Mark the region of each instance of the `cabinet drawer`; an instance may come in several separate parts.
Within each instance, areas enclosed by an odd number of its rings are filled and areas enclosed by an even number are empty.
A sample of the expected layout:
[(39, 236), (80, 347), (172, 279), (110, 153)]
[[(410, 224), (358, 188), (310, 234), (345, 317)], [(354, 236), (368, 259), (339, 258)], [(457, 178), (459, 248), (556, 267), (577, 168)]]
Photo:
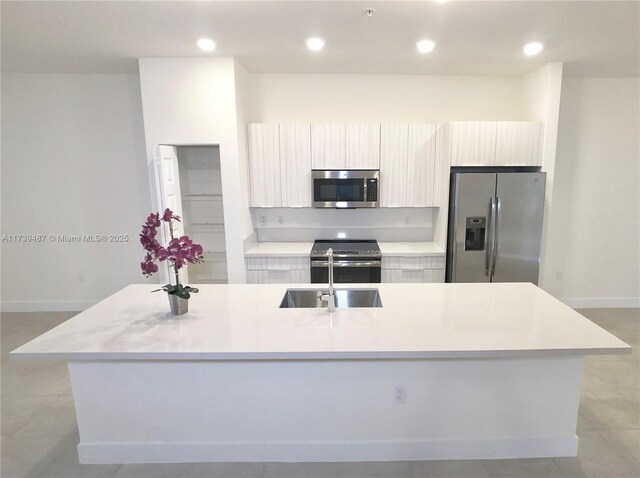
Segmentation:
[(249, 257), (245, 259), (248, 270), (286, 270), (284, 271), (293, 270), (310, 270), (310, 260), (308, 256), (305, 257)]
[(444, 269), (438, 269), (408, 270), (406, 269), (383, 269), (381, 275), (382, 283), (444, 283)]
[(444, 269), (444, 257), (440, 256), (429, 256), (407, 257), (398, 257), (394, 256), (386, 257), (382, 256), (382, 269), (389, 269), (419, 270), (428, 269)]
[(310, 270), (247, 270), (247, 283), (252, 284), (285, 284), (310, 283)]

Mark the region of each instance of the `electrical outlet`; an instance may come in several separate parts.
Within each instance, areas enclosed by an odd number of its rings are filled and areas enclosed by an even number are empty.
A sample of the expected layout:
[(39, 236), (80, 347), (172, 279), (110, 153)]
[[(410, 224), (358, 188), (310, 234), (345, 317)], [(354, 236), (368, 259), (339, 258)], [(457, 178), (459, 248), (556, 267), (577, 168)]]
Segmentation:
[(399, 404), (403, 404), (406, 403), (407, 397), (407, 392), (406, 387), (402, 386), (397, 386), (395, 389), (395, 403)]
[(279, 225), (283, 225), (284, 223), (284, 217), (282, 216), (277, 216), (277, 221)]
[(266, 227), (267, 223), (267, 217), (263, 215), (261, 216), (259, 216), (259, 221), (260, 227)]
[(556, 280), (561, 281), (563, 278), (563, 273), (561, 272), (556, 272)]
[(406, 216), (405, 215), (404, 220), (405, 225), (409, 225), (411, 221), (411, 217), (410, 216)]

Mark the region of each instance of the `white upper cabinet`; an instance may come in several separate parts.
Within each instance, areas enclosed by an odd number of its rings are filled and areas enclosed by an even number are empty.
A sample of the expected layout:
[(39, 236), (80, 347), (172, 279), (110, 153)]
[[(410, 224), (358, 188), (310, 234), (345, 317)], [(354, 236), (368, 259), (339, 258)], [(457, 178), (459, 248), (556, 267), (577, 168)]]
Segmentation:
[(437, 180), (436, 175), (437, 166), (436, 147), (436, 124), (396, 124), (394, 125), (382, 125), (381, 132), (380, 187), (380, 198), (382, 207), (432, 207), (436, 206), (435, 185)]
[(250, 201), (251, 207), (311, 207), (311, 128), (309, 124), (248, 124)]
[(250, 206), (255, 207), (282, 207), (282, 189), (281, 178), (279, 124), (248, 124), (249, 171), (250, 183)]
[(446, 135), (434, 124), (253, 124), (248, 125), (251, 207), (311, 207), (312, 201), (311, 169), (380, 169), (380, 206), (385, 207), (439, 207), (443, 168), (449, 158), (451, 166), (540, 166), (544, 124), (539, 122), (517, 121), (457, 121), (446, 124)]
[(495, 166), (541, 166), (541, 146), (543, 134), (543, 123), (539, 122), (517, 121), (501, 121), (497, 123)]
[(346, 169), (346, 125), (342, 124), (311, 124), (311, 157), (313, 169)]
[(450, 136), (451, 140), (450, 151), (451, 166), (541, 166), (541, 146), (543, 134), (543, 122), (520, 121), (466, 121), (464, 122), (451, 122)]
[(493, 121), (488, 122), (484, 121), (461, 121), (451, 123), (451, 166), (494, 166), (496, 150), (496, 133), (497, 123)]
[(408, 135), (409, 125), (405, 124), (390, 124), (381, 126), (380, 167), (380, 182), (379, 186), (380, 202), (380, 207), (402, 207), (406, 206), (407, 197), (406, 192), (407, 182), (408, 144)]
[(380, 169), (380, 124), (311, 124), (311, 157), (313, 169)]
[(408, 147), (406, 194), (406, 207), (431, 207), (436, 206), (435, 188), (436, 178), (436, 160), (436, 124), (410, 124), (408, 128)]
[(346, 135), (346, 169), (380, 169), (380, 133), (381, 129), (380, 124), (347, 124), (345, 133)]
[(279, 144), (280, 158), (279, 162), (282, 191), (282, 207), (311, 207), (311, 128), (309, 124), (279, 124)]

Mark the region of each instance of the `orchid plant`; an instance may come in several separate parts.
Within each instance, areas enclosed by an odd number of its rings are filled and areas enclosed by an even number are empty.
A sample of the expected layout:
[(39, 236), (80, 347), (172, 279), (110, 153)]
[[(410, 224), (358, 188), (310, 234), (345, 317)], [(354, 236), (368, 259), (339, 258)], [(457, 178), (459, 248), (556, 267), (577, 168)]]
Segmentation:
[[(161, 288), (153, 291), (154, 292), (161, 290), (184, 299), (189, 299), (191, 293), (197, 293), (198, 289), (180, 284), (179, 275), (179, 270), (190, 264), (200, 263), (203, 259), (203, 249), (201, 245), (194, 243), (188, 236), (174, 237), (174, 223), (182, 220), (167, 207), (161, 218), (159, 213), (151, 213), (142, 227), (140, 241), (143, 247), (147, 252), (141, 266), (142, 272), (147, 278), (159, 270), (158, 262), (167, 261), (174, 271), (175, 275), (175, 284), (167, 284)], [(171, 238), (166, 248), (161, 245), (156, 238), (157, 228), (161, 226), (162, 222), (168, 223)]]

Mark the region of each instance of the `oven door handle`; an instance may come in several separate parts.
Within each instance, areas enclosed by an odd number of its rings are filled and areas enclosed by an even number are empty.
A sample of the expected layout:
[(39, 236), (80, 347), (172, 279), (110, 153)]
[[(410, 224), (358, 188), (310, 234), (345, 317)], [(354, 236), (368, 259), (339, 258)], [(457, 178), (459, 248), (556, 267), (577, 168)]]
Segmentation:
[[(381, 267), (381, 260), (375, 260), (373, 261), (334, 261), (334, 267)], [(311, 261), (311, 267), (329, 267), (329, 262), (327, 261)]]

